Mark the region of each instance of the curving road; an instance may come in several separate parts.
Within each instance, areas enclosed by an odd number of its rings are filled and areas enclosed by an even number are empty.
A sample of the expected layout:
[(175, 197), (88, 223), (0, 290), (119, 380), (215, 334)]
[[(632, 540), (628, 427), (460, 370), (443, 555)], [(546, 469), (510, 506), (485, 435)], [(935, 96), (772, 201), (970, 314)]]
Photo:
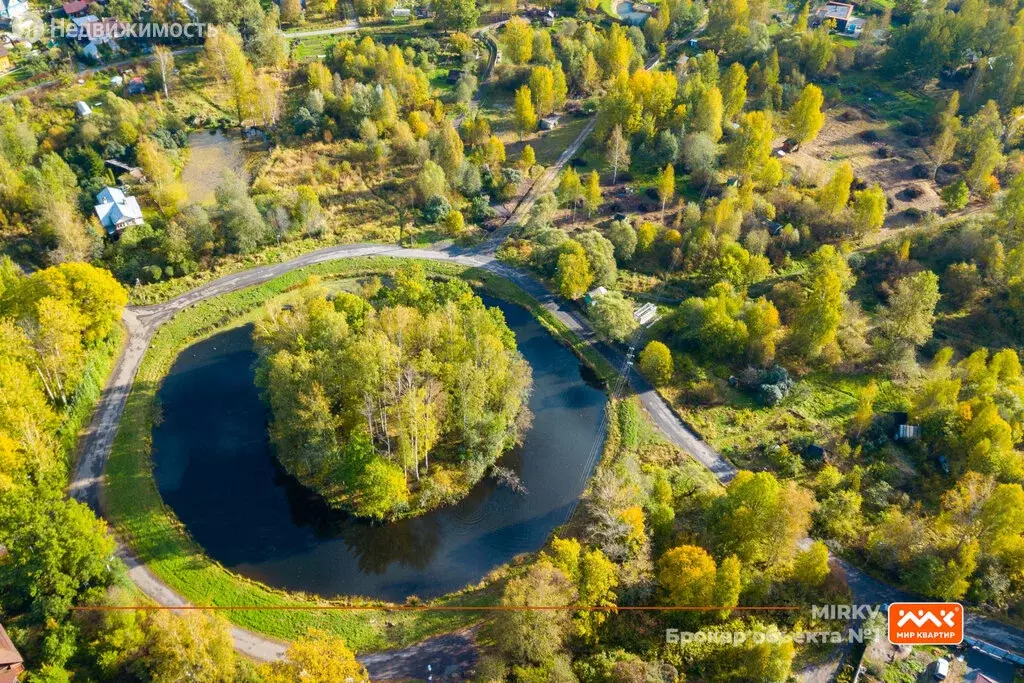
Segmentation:
[[(104, 468), (131, 388), (145, 352), (156, 331), (176, 313), (199, 301), (265, 282), (296, 269), (318, 263), (355, 257), (378, 256), (445, 261), (488, 270), (515, 283), (581, 338), (592, 344), (615, 368), (625, 366), (623, 350), (600, 343), (586, 319), (529, 274), (495, 260), (495, 251), (528, 213), (539, 194), (549, 186), (590, 135), (595, 123), (591, 121), (551, 168), (535, 182), (503, 226), (474, 249), (408, 249), (387, 245), (352, 245), (329, 247), (282, 263), (258, 267), (217, 279), (159, 305), (126, 308), (123, 316), (129, 337), (79, 446), (80, 456), (68, 494), (101, 513), (99, 498)], [(425, 678), (428, 663), (437, 678), (439, 671), (462, 673), (474, 664), (476, 653), (474, 631), (466, 631), (433, 637), (410, 647), (360, 657), (375, 680)], [(730, 482), (737, 470), (689, 428), (652, 386), (630, 367), (626, 376), (663, 436), (710, 470), (722, 483)], [(159, 604), (173, 607), (186, 606), (188, 602), (154, 575), (123, 545), (118, 552), (129, 568), (129, 576), (144, 593)], [(872, 578), (839, 558), (833, 558), (845, 573), (857, 604), (877, 604), (894, 601), (907, 594)], [(966, 634), (1012, 651), (1024, 652), (1024, 631), (977, 615), (968, 616)], [(232, 632), (236, 649), (257, 660), (270, 661), (282, 658), (287, 644), (234, 626)]]
[[(178, 312), (199, 301), (262, 283), (299, 268), (327, 261), (369, 256), (383, 256), (451, 262), (472, 267), (481, 267), (511, 280), (538, 299), (542, 305), (568, 327), (585, 339), (594, 340), (594, 334), (586, 320), (529, 275), (496, 261), (493, 255), (492, 242), (488, 241), (473, 250), (406, 249), (385, 245), (352, 245), (332, 247), (304, 255), (283, 263), (263, 266), (220, 278), (164, 303), (143, 307), (128, 307), (123, 314), (128, 336), (127, 342), (101, 398), (91, 423), (80, 443), (80, 456), (69, 491), (70, 496), (86, 503), (101, 515), (100, 494), (103, 472), (127, 398), (148, 345), (159, 328)], [(736, 470), (687, 428), (650, 386), (638, 374), (630, 372), (630, 379), (648, 410), (669, 439), (694, 456), (724, 481), (731, 479)], [(420, 676), (423, 672), (420, 666), (431, 655), (447, 668), (466, 658), (447, 659), (442, 654), (453, 649), (464, 653), (473, 649), (465, 647), (464, 636), (436, 637), (416, 646), (418, 654), (412, 657), (408, 648), (383, 659), (377, 654), (366, 658), (367, 665), (393, 676), (394, 662), (408, 661), (417, 668), (404, 670), (405, 675)], [(129, 576), (144, 593), (159, 604), (176, 607), (188, 605), (187, 601), (152, 574), (125, 546), (118, 552), (129, 568)], [(283, 657), (285, 644), (236, 627), (232, 630), (237, 649), (256, 659), (269, 661)], [(620, 351), (599, 344), (598, 349), (614, 364), (620, 366), (624, 359)]]
[[(215, 280), (165, 303), (125, 309), (124, 318), (129, 337), (96, 410), (93, 421), (81, 440), (81, 454), (70, 489), (71, 496), (90, 505), (98, 514), (102, 475), (126, 400), (147, 346), (159, 327), (178, 312), (199, 301), (265, 282), (295, 269), (327, 261), (357, 257), (382, 256), (450, 262), (485, 269), (516, 283), (576, 334), (589, 342), (616, 367), (623, 366), (623, 352), (599, 342), (586, 319), (528, 274), (497, 261), (486, 242), (474, 250), (446, 249), (406, 249), (385, 245), (351, 245), (326, 248), (283, 263), (258, 267)], [(700, 462), (725, 484), (735, 476), (735, 468), (687, 427), (652, 386), (631, 369), (628, 376), (642, 403), (666, 438)], [(405, 676), (422, 677), (427, 660), (446, 668), (466, 663), (473, 648), (467, 645), (468, 634), (439, 636), (403, 650), (366, 656), (364, 660), (380, 677), (395, 678), (397, 669)], [(837, 557), (833, 560), (844, 570), (856, 603), (878, 604), (907, 598), (908, 594), (874, 579)], [(128, 566), (130, 577), (146, 595), (162, 605), (183, 606), (189, 603), (153, 575), (125, 546), (118, 551)], [(1024, 631), (977, 615), (969, 616), (967, 634), (1012, 651), (1024, 652)], [(285, 644), (237, 627), (232, 629), (237, 649), (258, 660), (274, 660), (283, 656)]]

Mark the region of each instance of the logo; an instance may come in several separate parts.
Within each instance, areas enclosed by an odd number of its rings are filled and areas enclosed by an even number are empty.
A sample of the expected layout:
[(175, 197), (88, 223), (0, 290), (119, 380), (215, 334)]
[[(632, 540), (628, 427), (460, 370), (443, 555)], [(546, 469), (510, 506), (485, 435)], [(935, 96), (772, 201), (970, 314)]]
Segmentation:
[(890, 605), (888, 611), (888, 631), (889, 641), (894, 644), (929, 645), (957, 645), (962, 642), (964, 631), (964, 611), (961, 604), (953, 603), (898, 602)]
[(43, 38), (45, 33), (45, 26), (41, 17), (36, 13), (29, 11), (11, 20), (11, 29), (12, 33), (17, 39), (31, 42), (35, 42)]

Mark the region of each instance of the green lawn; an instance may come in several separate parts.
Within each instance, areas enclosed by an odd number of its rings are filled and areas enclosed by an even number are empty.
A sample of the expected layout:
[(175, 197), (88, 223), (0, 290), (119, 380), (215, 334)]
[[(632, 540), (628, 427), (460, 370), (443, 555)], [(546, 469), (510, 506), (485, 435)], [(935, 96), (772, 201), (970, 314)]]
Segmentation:
[(546, 166), (554, 164), (565, 150), (576, 138), (588, 123), (589, 119), (581, 117), (563, 117), (561, 125), (553, 130), (545, 132), (529, 143), (534, 147), (537, 162)]
[(321, 58), (320, 55), (329, 55), (334, 45), (338, 42), (339, 35), (319, 35), (305, 38), (295, 39), (292, 44), (292, 49), (293, 57), (297, 62), (302, 63), (313, 61)]
[(850, 70), (843, 77), (838, 87), (845, 102), (853, 104), (887, 120), (897, 122), (904, 118), (913, 118), (919, 120), (927, 120), (931, 115), (934, 108), (933, 100), (917, 91), (903, 88), (898, 80), (881, 79), (876, 72)]
[(615, 8), (621, 0), (601, 0), (600, 7), (603, 12), (612, 19), (619, 20), (620, 18)]
[(759, 451), (763, 446), (784, 444), (804, 439), (825, 442), (832, 436), (840, 435), (855, 411), (860, 390), (873, 380), (878, 382), (880, 391), (875, 403), (876, 414), (905, 408), (905, 400), (899, 389), (891, 381), (870, 375), (843, 375), (832, 372), (815, 372), (799, 380), (788, 397), (775, 407), (765, 406), (747, 391), (728, 389), (722, 404), (697, 408), (680, 403), (680, 397), (672, 391), (670, 398), (682, 416), (715, 448), (727, 454), (738, 467), (749, 467), (758, 464)]
[[(403, 612), (286, 611), (272, 608), (288, 605), (386, 604), (354, 597), (329, 601), (312, 596), (278, 591), (234, 574), (207, 557), (162, 501), (153, 478), (150, 457), (152, 427), (160, 415), (155, 392), (180, 351), (189, 344), (227, 326), (243, 324), (255, 318), (267, 300), (285, 294), (313, 275), (329, 278), (392, 271), (402, 261), (381, 256), (324, 263), (297, 270), (263, 284), (204, 301), (177, 315), (159, 330), (147, 351), (125, 409), (107, 466), (103, 502), (110, 521), (156, 575), (195, 604), (255, 606), (271, 609), (229, 612), (235, 624), (275, 637), (293, 639), (312, 627), (327, 629), (340, 635), (356, 650), (363, 651), (414, 642), (431, 634), (457, 629), (479, 619), (478, 613), (453, 611)], [(423, 266), (434, 275), (464, 277), (487, 287), (489, 293), (528, 306), (554, 334), (595, 365), (599, 375), (612, 371), (593, 352), (515, 285), (487, 273), (452, 265), (426, 261)], [(434, 605), (493, 605), (499, 592), (493, 580), (435, 600)], [(500, 578), (500, 570), (490, 578)]]

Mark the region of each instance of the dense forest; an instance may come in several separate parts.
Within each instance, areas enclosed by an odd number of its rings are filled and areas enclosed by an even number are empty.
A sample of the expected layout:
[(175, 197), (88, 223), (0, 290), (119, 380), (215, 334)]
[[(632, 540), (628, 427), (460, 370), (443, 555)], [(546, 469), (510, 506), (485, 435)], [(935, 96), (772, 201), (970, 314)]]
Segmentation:
[(521, 436), (529, 421), (530, 368), (516, 349), (515, 339), (497, 308), (487, 308), (463, 280), (429, 281), (419, 265), (399, 270), (392, 285), (358, 295), (342, 291), (329, 294), (315, 285), (308, 285), (299, 304), (271, 308), (253, 332), (260, 358), (259, 379), (274, 418), (270, 428), (278, 457), (287, 471), (335, 505), (378, 520), (416, 514), (460, 499)]

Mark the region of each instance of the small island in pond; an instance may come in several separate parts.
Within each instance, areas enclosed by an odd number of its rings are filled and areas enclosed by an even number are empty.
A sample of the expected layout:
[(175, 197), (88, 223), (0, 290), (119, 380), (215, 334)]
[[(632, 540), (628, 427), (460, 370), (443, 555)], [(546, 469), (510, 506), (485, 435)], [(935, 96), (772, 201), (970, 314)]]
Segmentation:
[(300, 482), (320, 495), (331, 505), (371, 519), (392, 519), (416, 515), (461, 499), (507, 449), (516, 444), (529, 422), (528, 398), (532, 375), (499, 308), (487, 308), (466, 283), (458, 280), (428, 281), (420, 265), (399, 269), (391, 286), (370, 285), (359, 295), (342, 291), (333, 294), (315, 282), (304, 287), (294, 303), (271, 305), (253, 330), (259, 359), (257, 379), (272, 413), (270, 432), (281, 465)]

